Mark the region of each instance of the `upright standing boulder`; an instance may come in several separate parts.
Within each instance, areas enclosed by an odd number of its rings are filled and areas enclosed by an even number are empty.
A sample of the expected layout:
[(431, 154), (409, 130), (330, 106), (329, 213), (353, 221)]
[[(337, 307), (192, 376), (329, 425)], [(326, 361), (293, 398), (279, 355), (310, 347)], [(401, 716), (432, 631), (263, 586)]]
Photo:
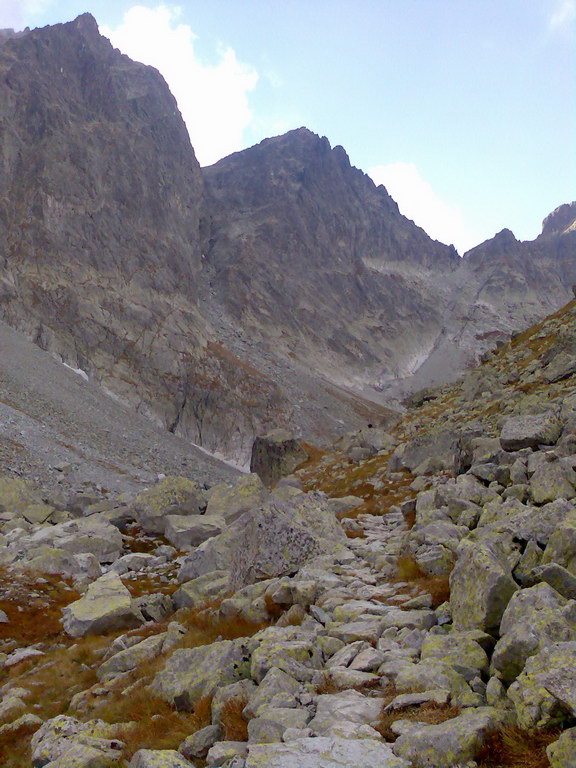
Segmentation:
[(293, 473), (295, 469), (307, 459), (308, 455), (301, 443), (297, 440), (286, 429), (276, 429), (261, 437), (257, 437), (253, 444), (250, 466), (250, 470), (258, 475), (266, 486), (272, 486), (282, 477)]
[(504, 553), (498, 549), (497, 544), (476, 542), (469, 539), (464, 539), (457, 550), (458, 559), (450, 577), (450, 586), (451, 594), (450, 601), (455, 631), (462, 631), (478, 629), (493, 634), (497, 633), (503, 613), (511, 597), (518, 588), (511, 575), (510, 567)]

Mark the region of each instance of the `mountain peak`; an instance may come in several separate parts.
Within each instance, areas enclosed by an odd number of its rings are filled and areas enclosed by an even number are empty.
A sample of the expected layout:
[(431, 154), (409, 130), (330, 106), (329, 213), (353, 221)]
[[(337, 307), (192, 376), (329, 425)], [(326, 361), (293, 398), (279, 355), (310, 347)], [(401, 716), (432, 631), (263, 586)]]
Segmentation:
[(576, 201), (559, 206), (543, 220), (541, 236), (548, 236), (552, 235), (563, 234), (569, 231), (573, 231), (576, 227)]

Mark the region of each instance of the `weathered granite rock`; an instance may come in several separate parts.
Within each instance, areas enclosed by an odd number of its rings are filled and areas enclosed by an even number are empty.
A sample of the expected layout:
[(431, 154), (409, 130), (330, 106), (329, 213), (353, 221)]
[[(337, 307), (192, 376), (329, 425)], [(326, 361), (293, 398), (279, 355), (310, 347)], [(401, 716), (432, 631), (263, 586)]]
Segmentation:
[(450, 602), (455, 630), (460, 631), (478, 629), (491, 633), (498, 631), (503, 613), (509, 600), (518, 588), (511, 576), (510, 567), (505, 555), (501, 548), (464, 539), (459, 546), (457, 562), (450, 576), (450, 587), (451, 591)]
[(237, 682), (222, 686), (218, 688), (212, 699), (211, 707), (212, 719), (212, 724), (220, 724), (223, 710), (228, 702), (233, 700), (242, 701), (247, 701), (257, 688), (256, 684), (250, 679), (242, 679)]
[(507, 451), (516, 451), (525, 448), (536, 448), (540, 445), (552, 445), (557, 441), (561, 433), (562, 426), (557, 416), (552, 412), (538, 414), (515, 416), (508, 419), (503, 425), (500, 436), (500, 442), (503, 449)]
[(243, 712), (248, 717), (253, 717), (257, 716), (270, 705), (270, 701), (275, 697), (279, 695), (286, 694), (293, 696), (301, 690), (301, 683), (282, 670), (276, 667), (272, 667), (267, 671), (254, 692), (249, 695), (247, 704)]
[(125, 650), (118, 652), (108, 659), (98, 668), (97, 673), (99, 679), (103, 681), (111, 680), (120, 674), (131, 670), (135, 668), (146, 661), (151, 660), (162, 652), (165, 639), (166, 639), (166, 633), (160, 633), (151, 637), (147, 638)]
[(350, 739), (335, 737), (298, 738), (284, 744), (261, 744), (249, 745), (245, 768), (269, 768), (276, 765), (285, 768), (340, 768), (355, 766), (353, 768), (408, 768), (408, 763), (393, 754), (390, 746), (373, 739)]
[(564, 567), (574, 575), (576, 575), (576, 513), (571, 513), (556, 529), (549, 538), (548, 543), (542, 557), (542, 564), (555, 563)]
[(376, 698), (371, 698), (353, 690), (346, 690), (341, 693), (335, 694), (326, 694), (318, 696), (316, 713), (314, 718), (310, 721), (309, 726), (315, 734), (322, 736), (331, 734), (334, 727), (346, 722), (369, 725), (374, 723), (378, 720), (382, 706), (381, 702)]
[(206, 763), (209, 768), (227, 765), (234, 766), (234, 759), (241, 761), (235, 765), (243, 766), (242, 758), (247, 754), (247, 749), (248, 745), (244, 742), (230, 741), (220, 741), (213, 745), (208, 752), (206, 759)]
[(111, 630), (132, 627), (142, 623), (144, 619), (135, 602), (127, 589), (116, 574), (111, 572), (104, 575), (91, 584), (83, 597), (67, 606), (63, 610), (63, 623), (65, 631), (74, 638), (88, 634), (95, 634)]
[(60, 715), (45, 722), (34, 734), (31, 741), (32, 765), (41, 766), (54, 763), (58, 768), (69, 766), (79, 766), (79, 768), (91, 768), (95, 766), (103, 768), (115, 768), (120, 765), (123, 745), (114, 738), (119, 727), (97, 720), (81, 722), (74, 718), (64, 715)]
[(258, 717), (251, 719), (248, 723), (249, 742), (260, 743), (273, 743), (282, 741), (285, 732), (289, 729), (304, 729), (310, 718), (310, 713), (306, 709), (299, 707), (284, 708), (280, 707), (267, 707)]
[(451, 700), (461, 706), (478, 706), (478, 697), (471, 690), (464, 677), (457, 672), (450, 664), (435, 660), (425, 660), (415, 664), (404, 665), (399, 671), (395, 680), (396, 689), (400, 692), (421, 692), (431, 690), (445, 690), (450, 692)]
[(172, 654), (162, 669), (154, 678), (151, 689), (164, 700), (172, 702), (180, 709), (190, 709), (202, 696), (212, 696), (219, 687), (236, 682), (250, 675), (249, 661), (250, 656), (242, 639), (238, 640), (214, 642), (210, 645), (189, 649), (179, 649)]
[(261, 642), (252, 655), (251, 666), (251, 677), (258, 683), (262, 681), (269, 670), (276, 668), (284, 671), (291, 675), (297, 675), (299, 671), (297, 665), (312, 670), (319, 670), (322, 665), (321, 655), (313, 640), (288, 640), (280, 638), (276, 641), (273, 637), (265, 641)]
[(194, 766), (178, 752), (174, 750), (159, 750), (139, 749), (133, 756), (127, 768), (194, 768)]
[(576, 496), (576, 473), (560, 461), (555, 461), (542, 464), (534, 473), (531, 477), (529, 483), (532, 500), (537, 504), (543, 504), (560, 499), (570, 500)]
[(178, 750), (186, 759), (192, 759), (197, 758), (204, 759), (212, 746), (223, 737), (223, 731), (220, 725), (209, 725), (192, 734), (183, 741)]
[(276, 429), (261, 437), (257, 437), (253, 444), (250, 465), (250, 471), (257, 474), (266, 486), (272, 486), (282, 477), (292, 474), (296, 468), (308, 459), (308, 454), (302, 445), (291, 433), (284, 429)]
[(524, 669), (508, 690), (508, 695), (514, 705), (519, 726), (526, 729), (545, 727), (561, 721), (568, 715), (573, 717), (576, 713), (576, 641), (550, 644), (528, 659)]
[(167, 540), (177, 548), (183, 550), (191, 549), (198, 546), (208, 539), (221, 533), (226, 527), (226, 522), (223, 517), (205, 514), (206, 515), (166, 515), (165, 520), (165, 527), (164, 534)]
[(415, 768), (453, 768), (457, 765), (462, 765), (475, 758), (487, 736), (502, 724), (502, 715), (497, 709), (482, 707), (464, 712), (457, 717), (436, 725), (427, 725), (416, 723), (411, 723), (393, 745), (393, 750), (395, 754), (407, 760)]
[(206, 507), (206, 500), (205, 495), (199, 484), (187, 478), (179, 477), (166, 477), (156, 485), (144, 491), (137, 496), (134, 503), (134, 512), (141, 526), (149, 533), (164, 533), (166, 525), (166, 516), (171, 515), (199, 515)]
[(215, 571), (210, 571), (192, 580), (184, 582), (179, 589), (173, 595), (174, 603), (178, 608), (189, 607), (211, 600), (222, 598), (231, 591), (230, 582), (230, 571), (226, 570), (219, 570)]
[(543, 581), (550, 585), (557, 592), (567, 599), (576, 600), (576, 576), (569, 572), (567, 569), (556, 563), (548, 563), (548, 564), (536, 567), (531, 571), (533, 578), (537, 581)]
[(208, 502), (205, 514), (223, 517), (228, 524), (232, 524), (244, 513), (262, 505), (268, 497), (268, 492), (257, 474), (253, 473), (240, 477), (232, 483), (222, 483), (211, 488), (208, 495)]
[(545, 582), (520, 591), (513, 596), (504, 613), (500, 628), (501, 637), (496, 644), (492, 658), (492, 667), (504, 681), (510, 682), (521, 672), (527, 659), (543, 648), (554, 643), (576, 640), (576, 603), (565, 599)]
[(269, 502), (242, 515), (234, 525), (218, 536), (211, 538), (186, 557), (178, 577), (180, 581), (188, 581), (210, 571), (228, 569), (231, 573), (231, 585), (236, 589), (259, 580), (291, 573), (318, 555), (341, 553), (345, 550), (347, 540), (341, 526), (330, 511), (324, 498), (320, 495), (299, 493), (297, 499), (291, 502)]
[(459, 668), (473, 668), (485, 673), (488, 669), (489, 663), (487, 652), (473, 638), (473, 633), (462, 633), (454, 632), (447, 635), (428, 635), (423, 642), (421, 650), (421, 660), (434, 659), (449, 664), (459, 672)]
[(576, 728), (571, 728), (566, 730), (560, 735), (559, 739), (548, 746), (546, 750), (546, 753), (550, 762), (550, 768), (572, 768), (576, 763)]

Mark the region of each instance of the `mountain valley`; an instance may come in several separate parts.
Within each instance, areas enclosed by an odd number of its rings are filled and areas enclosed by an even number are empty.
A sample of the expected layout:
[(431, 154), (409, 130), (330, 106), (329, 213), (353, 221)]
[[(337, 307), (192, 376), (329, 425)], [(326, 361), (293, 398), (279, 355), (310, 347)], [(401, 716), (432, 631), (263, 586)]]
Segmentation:
[(20, 32), (0, 30), (0, 568), (0, 765), (13, 768), (576, 768), (576, 203), (566, 203), (548, 215), (536, 240), (520, 242), (506, 229), (461, 256), (403, 216), (387, 190), (351, 164), (344, 149), (302, 127), (200, 168), (175, 99), (160, 73), (114, 50), (89, 13), (68, 23)]

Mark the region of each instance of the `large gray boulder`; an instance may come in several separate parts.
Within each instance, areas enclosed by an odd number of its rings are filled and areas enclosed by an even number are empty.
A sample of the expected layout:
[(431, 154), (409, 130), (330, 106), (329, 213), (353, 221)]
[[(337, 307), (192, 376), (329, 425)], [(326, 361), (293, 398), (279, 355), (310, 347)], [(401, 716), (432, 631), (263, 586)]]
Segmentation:
[(374, 739), (367, 738), (351, 739), (336, 737), (298, 738), (287, 743), (261, 744), (249, 744), (245, 768), (270, 768), (274, 766), (286, 768), (338, 768), (409, 768), (409, 764), (393, 754), (390, 746)]
[(60, 715), (46, 721), (34, 734), (31, 741), (32, 765), (36, 766), (55, 765), (59, 767), (74, 766), (80, 768), (91, 768), (95, 767), (110, 768), (121, 765), (122, 743), (115, 739), (119, 726), (109, 724), (101, 720), (82, 722), (70, 716)]
[(503, 449), (507, 451), (516, 451), (525, 448), (537, 448), (541, 445), (551, 445), (556, 443), (561, 433), (562, 425), (555, 413), (550, 412), (536, 414), (522, 415), (509, 418), (503, 425), (500, 436), (500, 442)]
[(438, 429), (428, 431), (409, 440), (405, 446), (400, 459), (402, 466), (412, 471), (431, 458), (437, 462), (437, 469), (452, 469), (455, 463), (455, 459), (458, 449), (458, 434), (453, 430)]
[(156, 675), (151, 686), (152, 691), (161, 698), (176, 705), (180, 709), (191, 709), (200, 698), (213, 695), (219, 687), (233, 683), (250, 676), (250, 656), (243, 639), (232, 641), (221, 641), (197, 648), (176, 650), (167, 661), (162, 670)]
[(174, 750), (157, 750), (141, 749), (134, 754), (128, 765), (128, 768), (194, 768), (194, 766), (178, 752)]
[(502, 618), (500, 629), (501, 636), (495, 647), (492, 659), (492, 668), (503, 681), (511, 682), (520, 674), (528, 658), (547, 646), (557, 642), (576, 640), (576, 603), (565, 599), (545, 582), (533, 587), (519, 591), (512, 598)]
[(242, 515), (235, 524), (218, 536), (211, 538), (186, 557), (178, 577), (180, 581), (188, 581), (210, 571), (221, 570), (231, 570), (231, 585), (236, 589), (259, 580), (292, 573), (312, 559), (322, 554), (336, 554), (346, 552), (347, 539), (341, 527), (330, 510), (326, 500), (318, 494), (299, 493), (289, 502), (271, 501)]
[(576, 728), (571, 728), (566, 730), (560, 735), (559, 739), (548, 746), (546, 750), (547, 756), (550, 762), (550, 768), (572, 768), (576, 763)]
[(164, 534), (166, 539), (178, 549), (183, 550), (188, 550), (198, 546), (208, 539), (221, 533), (227, 527), (224, 517), (206, 514), (204, 515), (167, 515), (165, 519), (165, 529)]
[(570, 516), (566, 517), (563, 521), (550, 536), (542, 557), (542, 564), (555, 563), (564, 567), (574, 575), (576, 575), (576, 512), (573, 512)]
[(133, 511), (139, 523), (146, 532), (164, 534), (166, 525), (166, 516), (171, 515), (198, 515), (206, 508), (206, 498), (205, 493), (198, 483), (187, 478), (170, 476), (165, 478), (154, 486), (144, 491), (137, 496), (134, 503)]
[(450, 577), (450, 602), (455, 630), (462, 631), (477, 629), (493, 634), (498, 631), (503, 613), (511, 597), (518, 588), (511, 575), (510, 567), (505, 552), (496, 544), (481, 543), (464, 538), (458, 549), (458, 559)]
[(463, 765), (474, 759), (478, 754), (487, 736), (502, 724), (502, 716), (497, 710), (490, 707), (483, 707), (463, 712), (458, 716), (437, 725), (426, 725), (422, 723), (401, 722), (403, 726), (402, 733), (393, 746), (394, 753), (410, 762), (412, 768), (453, 768), (458, 765)]
[(541, 728), (560, 722), (567, 717), (573, 718), (576, 714), (576, 641), (552, 644), (542, 649), (528, 660), (523, 671), (509, 688), (508, 695), (514, 705), (519, 726), (524, 729)]
[(212, 487), (208, 493), (208, 502), (205, 514), (223, 517), (227, 524), (231, 524), (246, 512), (262, 505), (268, 499), (269, 493), (256, 473), (251, 473), (238, 478), (233, 482), (225, 482)]
[(543, 504), (560, 499), (570, 500), (576, 496), (576, 472), (560, 460), (541, 464), (532, 475), (529, 483), (531, 499), (537, 504)]
[(257, 474), (265, 485), (269, 487), (273, 485), (282, 477), (292, 474), (296, 468), (308, 459), (308, 454), (302, 445), (291, 433), (284, 429), (276, 429), (263, 436), (257, 437), (253, 443), (250, 464), (250, 471)]
[(374, 725), (378, 721), (383, 704), (377, 698), (365, 696), (354, 690), (346, 690), (337, 694), (325, 694), (318, 697), (315, 716), (308, 725), (316, 735), (333, 735), (333, 729), (339, 727), (344, 723), (349, 723), (369, 725)]
[(104, 575), (91, 584), (83, 597), (63, 608), (63, 623), (65, 632), (74, 637), (78, 637), (88, 634), (96, 634), (113, 630), (133, 627), (143, 622), (144, 618), (128, 590), (123, 584), (117, 574), (111, 572)]

